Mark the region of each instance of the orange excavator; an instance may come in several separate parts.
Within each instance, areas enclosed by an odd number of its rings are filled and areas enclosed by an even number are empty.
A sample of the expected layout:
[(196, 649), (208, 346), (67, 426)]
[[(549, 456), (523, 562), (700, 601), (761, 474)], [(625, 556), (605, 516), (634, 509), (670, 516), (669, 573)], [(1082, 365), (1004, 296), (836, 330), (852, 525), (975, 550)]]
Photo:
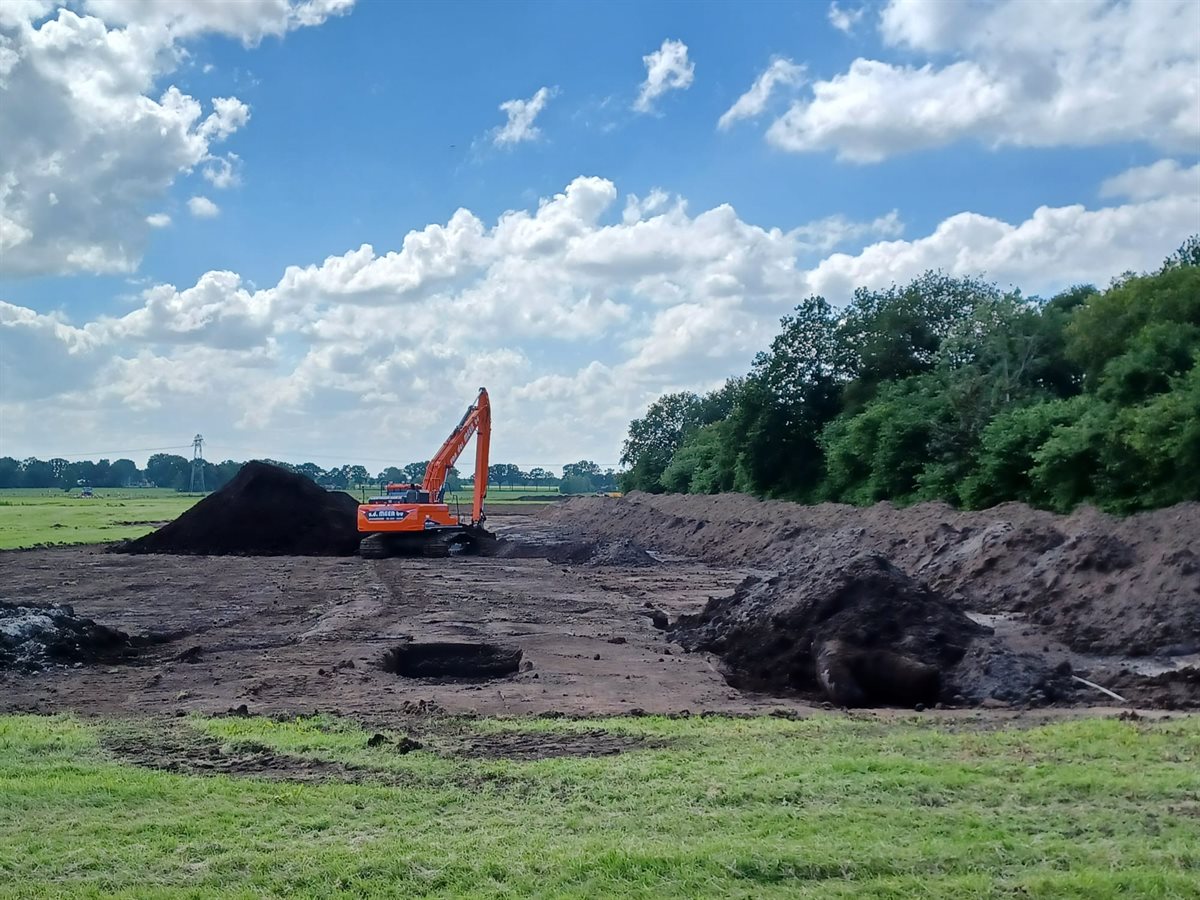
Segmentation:
[[(369, 558), (381, 558), (397, 555), (447, 556), (454, 545), (473, 545), (492, 537), (482, 526), (486, 518), (483, 505), (487, 490), (491, 419), (490, 402), (485, 388), (480, 388), (476, 399), (427, 466), (422, 483), (388, 483), (384, 495), (373, 497), (359, 506), (357, 524), (361, 534), (360, 555)], [(444, 498), (448, 473), (472, 437), (477, 436), (473, 499), (470, 518), (452, 513)]]

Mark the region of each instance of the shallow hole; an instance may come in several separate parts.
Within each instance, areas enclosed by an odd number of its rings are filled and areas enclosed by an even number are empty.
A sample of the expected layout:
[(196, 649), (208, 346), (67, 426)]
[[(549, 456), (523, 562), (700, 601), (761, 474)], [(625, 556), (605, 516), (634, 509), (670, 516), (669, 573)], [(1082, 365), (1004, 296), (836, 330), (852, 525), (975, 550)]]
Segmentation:
[(384, 654), (381, 665), (384, 670), (400, 676), (414, 678), (438, 678), (468, 680), (483, 680), (508, 676), (518, 673), (523, 650), (484, 642), (448, 642), (412, 642), (398, 645)]

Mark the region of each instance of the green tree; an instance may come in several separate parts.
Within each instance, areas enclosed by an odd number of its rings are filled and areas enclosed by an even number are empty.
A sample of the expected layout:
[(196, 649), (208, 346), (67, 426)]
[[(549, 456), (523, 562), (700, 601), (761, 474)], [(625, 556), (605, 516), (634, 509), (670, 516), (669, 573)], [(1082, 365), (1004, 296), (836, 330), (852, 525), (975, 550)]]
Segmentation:
[(188, 487), (188, 478), (190, 474), (191, 462), (180, 455), (157, 453), (149, 457), (145, 470), (146, 478), (157, 487), (184, 490)]
[(824, 298), (813, 296), (798, 305), (793, 314), (781, 319), (781, 332), (774, 338), (768, 351), (757, 355), (750, 373), (741, 386), (725, 437), (736, 444), (736, 461), (731, 480), (738, 489), (803, 500), (811, 496), (823, 473), (823, 452), (817, 439), (823, 427), (840, 412), (841, 389), (848, 376), (846, 355), (836, 316)]
[(14, 457), (0, 457), (0, 488), (14, 488), (19, 486), (20, 482), (20, 464)]
[(645, 415), (631, 421), (622, 451), (620, 463), (629, 468), (622, 476), (623, 489), (628, 490), (662, 491), (659, 478), (688, 432), (699, 425), (703, 404), (701, 397), (691, 392), (665, 394), (651, 404)]
[(929, 271), (904, 286), (892, 286), (883, 290), (856, 289), (839, 328), (841, 350), (848, 355), (847, 368), (853, 372), (853, 380), (846, 386), (845, 403), (852, 412), (869, 401), (881, 385), (932, 370), (937, 362), (944, 341), (983, 304), (993, 303), (1001, 296), (995, 286), (977, 279), (952, 277), (938, 271)]

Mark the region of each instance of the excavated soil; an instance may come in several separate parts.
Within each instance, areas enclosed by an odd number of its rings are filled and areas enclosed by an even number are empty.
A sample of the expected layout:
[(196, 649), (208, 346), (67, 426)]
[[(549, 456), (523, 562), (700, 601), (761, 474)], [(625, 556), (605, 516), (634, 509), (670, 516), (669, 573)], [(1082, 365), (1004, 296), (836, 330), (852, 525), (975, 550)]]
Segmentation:
[(658, 551), (685, 554), (717, 563), (775, 571), (804, 566), (836, 567), (860, 552), (874, 552), (941, 593), (961, 609), (997, 613), (1020, 613), (1080, 653), (1144, 656), (1200, 653), (1200, 503), (1194, 502), (1120, 519), (1086, 508), (1064, 517), (1011, 503), (981, 512), (960, 512), (937, 502), (900, 509), (886, 503), (867, 508), (828, 504), (808, 506), (779, 501), (761, 501), (742, 495), (694, 496), (633, 494), (621, 499), (575, 498), (545, 513), (549, 521), (593, 539), (635, 538)]
[(1067, 698), (1072, 692), (1069, 683), (1051, 671), (1044, 659), (1013, 652), (990, 638), (991, 629), (973, 621), (936, 591), (904, 573), (879, 554), (864, 553), (834, 566), (810, 561), (768, 579), (748, 578), (731, 596), (712, 600), (699, 615), (678, 620), (670, 634), (689, 650), (705, 650), (721, 655), (731, 684), (758, 690), (794, 691), (827, 699), (841, 706), (932, 705), (938, 702), (978, 703), (988, 698), (1018, 704), (1044, 703)]
[(134, 652), (129, 637), (119, 630), (101, 625), (88, 618), (77, 616), (70, 605), (21, 605), (0, 601), (0, 669), (15, 669), (25, 671), (38, 671), (51, 666), (90, 663), (102, 660), (119, 661)]
[(358, 502), (344, 492), (326, 491), (307, 478), (274, 465), (250, 461), (222, 488), (206, 497), (175, 520), (152, 533), (114, 548), (117, 552), (200, 555), (283, 556), (347, 556), (356, 554), (360, 538), (356, 522)]

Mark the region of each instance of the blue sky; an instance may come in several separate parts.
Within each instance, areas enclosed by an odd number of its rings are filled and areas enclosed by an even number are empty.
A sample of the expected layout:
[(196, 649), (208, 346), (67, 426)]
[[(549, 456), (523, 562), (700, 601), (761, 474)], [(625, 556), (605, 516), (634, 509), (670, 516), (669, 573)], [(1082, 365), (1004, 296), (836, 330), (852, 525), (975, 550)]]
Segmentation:
[[(0, 86), (0, 211), (10, 229), (0, 257), (0, 454), (54, 456), (67, 444), (131, 450), (205, 430), (214, 454), (425, 459), (484, 377), (497, 397), (497, 453), (531, 466), (588, 457), (615, 464), (625, 422), (663, 389), (704, 389), (743, 370), (790, 306), (815, 290), (841, 303), (856, 284), (883, 285), (935, 266), (1041, 292), (1153, 265), (1200, 225), (1199, 7), (1185, 2), (972, 2), (805, 3), (427, 4), (337, 0), (205, 0), (191, 6), (91, 0), (0, 17), (13, 60)], [(752, 112), (722, 129), (717, 123), (775, 61), (787, 75)], [(534, 100), (545, 90), (539, 112), (501, 144), (505, 102)], [(656, 53), (671, 71), (663, 90), (638, 108)], [(72, 69), (52, 52), (50, 35), (74, 48)], [(162, 95), (170, 87), (197, 105), (193, 115)], [(409, 232), (424, 234), (421, 252), (401, 252)], [(448, 241), (451, 217), (462, 208), (466, 224)], [(313, 267), (300, 283), (284, 276), (288, 267)], [(220, 116), (216, 98), (237, 98)]]

